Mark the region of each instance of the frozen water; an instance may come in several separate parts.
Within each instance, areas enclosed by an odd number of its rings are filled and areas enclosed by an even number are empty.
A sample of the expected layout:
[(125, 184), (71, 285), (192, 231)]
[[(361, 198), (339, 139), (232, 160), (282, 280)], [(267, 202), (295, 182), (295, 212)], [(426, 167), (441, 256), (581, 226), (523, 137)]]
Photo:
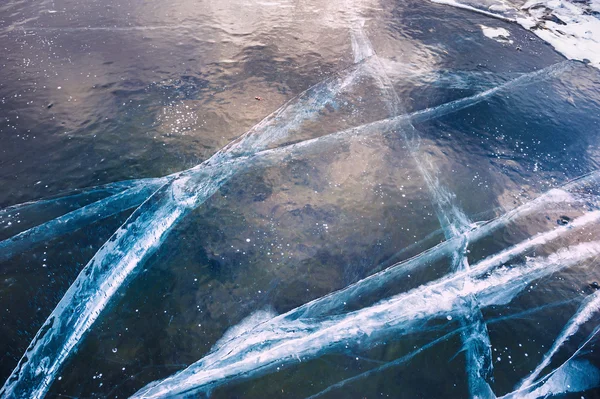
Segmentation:
[(600, 392), (600, 372), (592, 348), (598, 338), (599, 295), (591, 282), (600, 279), (595, 263), (600, 256), (600, 160), (598, 150), (598, 70), (563, 58), (532, 35), (529, 30), (571, 60), (588, 60), (597, 68), (598, 4), (552, 0), (519, 4), (501, 0), (437, 0), (415, 4), (390, 1), (277, 2), (169, 3), (151, 1), (143, 6), (103, 0), (99, 4), (57, 1), (51, 5), (10, 2), (1, 6), (0, 41), (9, 52), (0, 87), (3, 178), (8, 182), (0, 200), (9, 206), (0, 211), (0, 303), (3, 309), (3, 399), (57, 397), (313, 397), (541, 397)]
[[(493, 1), (477, 1), (431, 0), (437, 3), (444, 4), (465, 9), (510, 22), (515, 22), (528, 29), (545, 41), (552, 45), (555, 49), (569, 59), (591, 62), (595, 67), (600, 68), (600, 19), (598, 19), (598, 5), (596, 1), (584, 2), (564, 0), (555, 0), (543, 1), (531, 0), (522, 5), (503, 0)], [(498, 28), (482, 27), (484, 34), (489, 38), (508, 37), (510, 33), (504, 28)]]
[(277, 318), (267, 326), (243, 334), (230, 341), (227, 346), (221, 346), (206, 359), (167, 379), (150, 385), (136, 394), (133, 398), (153, 398), (170, 397), (210, 389), (232, 379), (248, 378), (257, 373), (263, 373), (279, 365), (306, 360), (327, 351), (338, 350), (342, 346), (355, 340), (361, 340), (363, 344), (378, 339), (387, 339), (410, 333), (419, 327), (426, 320), (450, 313), (459, 314), (465, 310), (461, 301), (473, 294), (482, 307), (508, 303), (532, 281), (586, 259), (594, 258), (600, 254), (600, 246), (596, 243), (581, 245), (561, 251), (542, 260), (532, 260), (523, 267), (499, 269), (483, 279), (476, 279), (490, 269), (484, 266), (474, 266), (472, 271), (457, 273), (427, 285), (380, 302), (370, 307), (335, 318), (299, 320), (285, 322), (287, 314)]

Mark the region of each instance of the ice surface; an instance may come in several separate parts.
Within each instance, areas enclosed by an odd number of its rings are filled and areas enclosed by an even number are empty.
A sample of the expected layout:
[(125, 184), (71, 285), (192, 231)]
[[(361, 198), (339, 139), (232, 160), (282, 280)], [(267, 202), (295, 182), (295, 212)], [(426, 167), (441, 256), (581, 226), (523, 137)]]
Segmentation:
[(577, 245), (563, 249), (543, 259), (532, 258), (523, 265), (490, 270), (489, 266), (477, 265), (467, 271), (456, 272), (440, 279), (359, 310), (338, 316), (324, 318), (289, 320), (286, 313), (230, 341), (188, 368), (166, 379), (149, 385), (138, 392), (132, 398), (153, 398), (176, 397), (210, 390), (225, 383), (249, 378), (263, 374), (283, 365), (302, 361), (330, 352), (339, 350), (349, 344), (359, 343), (366, 345), (418, 331), (424, 323), (432, 319), (461, 314), (464, 310), (463, 300), (472, 296), (484, 307), (508, 302), (533, 281), (584, 261), (594, 258), (600, 254), (600, 242), (592, 242)]
[[(388, 299), (356, 312), (343, 314), (346, 303), (377, 291), (384, 284), (392, 283), (402, 269), (419, 266), (432, 257), (448, 256), (454, 251), (446, 244), (406, 262), (399, 264), (365, 279), (345, 289), (318, 299), (271, 320), (264, 321), (251, 330), (246, 327), (255, 324), (256, 319), (251, 323), (243, 322), (243, 328), (236, 329), (242, 333), (236, 337), (230, 333), (216, 345), (213, 352), (186, 370), (162, 382), (149, 386), (135, 397), (167, 397), (198, 389), (208, 389), (225, 381), (247, 378), (253, 373), (260, 374), (270, 365), (261, 363), (263, 356), (268, 357), (272, 347), (278, 350), (284, 341), (300, 339), (316, 334), (321, 329), (335, 330), (332, 326), (340, 320), (362, 312), (368, 312)], [(433, 311), (429, 316), (434, 317), (451, 314), (457, 317), (465, 312), (464, 303), (473, 295), (482, 306), (508, 303), (532, 281), (596, 255), (598, 249), (595, 243), (579, 245), (560, 251), (543, 261), (533, 260), (527, 264), (536, 266), (529, 270), (526, 279), (518, 272), (518, 268), (496, 268), (535, 247), (541, 245), (594, 224), (600, 217), (600, 211), (591, 211), (574, 220), (567, 226), (559, 226), (552, 230), (539, 234), (482, 261), (467, 270), (463, 270), (441, 280), (415, 289), (404, 295), (410, 298), (430, 292), (443, 296), (451, 286), (461, 291), (461, 301), (449, 309)], [(555, 189), (537, 199), (514, 210), (492, 222), (481, 225), (464, 234), (477, 239), (506, 224), (513, 218), (521, 217), (554, 202), (576, 202), (574, 192), (589, 186), (599, 178), (596, 173), (567, 184), (563, 190)], [(505, 284), (489, 284), (474, 293), (469, 293), (475, 285), (483, 284), (479, 277), (491, 273), (502, 278)], [(322, 348), (307, 349), (307, 353), (319, 354), (323, 350), (331, 350), (333, 343), (325, 342)], [(225, 365), (249, 368), (232, 375), (227, 373)], [(272, 361), (280, 365), (288, 362), (293, 355), (289, 354)], [(442, 302), (429, 298), (417, 302), (424, 306)], [(417, 315), (411, 313), (408, 324), (413, 323), (422, 328)], [(247, 356), (257, 356), (244, 362), (245, 366), (236, 363)], [(462, 327), (461, 333), (473, 334), (473, 329)], [(359, 333), (361, 342), (371, 335)], [(360, 329), (363, 324), (362, 320), (353, 328)], [(197, 373), (204, 376), (196, 378)], [(423, 322), (429, 317), (423, 316)]]
[[(600, 21), (597, 15), (598, 1), (585, 2), (562, 0), (530, 0), (520, 7), (510, 2), (501, 0), (494, 1), (480, 0), (431, 0), (436, 3), (444, 4), (476, 12), (509, 22), (516, 22), (550, 44), (559, 52), (567, 58), (582, 61), (588, 60), (595, 68), (600, 68)], [(488, 28), (488, 33), (492, 33)]]
[[(206, 392), (217, 386), (270, 372), (277, 366), (304, 360), (342, 349), (346, 345), (369, 345), (422, 330), (430, 320), (454, 317), (460, 322), (470, 390), (473, 397), (495, 397), (489, 385), (492, 377), (491, 345), (481, 307), (510, 303), (530, 282), (599, 255), (600, 244), (596, 242), (579, 244), (558, 251), (545, 258), (534, 258), (511, 268), (502, 266), (534, 248), (566, 236), (599, 221), (600, 211), (592, 209), (569, 224), (538, 234), (470, 266), (467, 258), (468, 246), (509, 223), (552, 203), (576, 204), (584, 200), (589, 207), (595, 205), (575, 191), (580, 187), (597, 181), (599, 174), (593, 174), (542, 196), (490, 222), (475, 225), (458, 205), (454, 194), (440, 182), (434, 164), (420, 146), (421, 137), (413, 124), (435, 118), (473, 106), (503, 91), (555, 77), (568, 70), (571, 64), (566, 62), (520, 76), (472, 96), (408, 114), (386, 71), (385, 63), (378, 56), (365, 32), (365, 21), (355, 14), (350, 32), (356, 65), (314, 86), (290, 101), (202, 164), (165, 178), (125, 185), (104, 198), (0, 242), (0, 260), (6, 259), (19, 251), (127, 209), (137, 208), (84, 268), (41, 328), (0, 392), (3, 398), (21, 397), (43, 398), (63, 365), (114, 297), (140, 269), (146, 258), (160, 246), (173, 227), (192, 210), (202, 204), (238, 172), (263, 163), (276, 162), (304, 151), (322, 151), (350, 136), (366, 136), (373, 133), (392, 132), (401, 135), (413, 161), (423, 178), (446, 240), (441, 244), (407, 261), (396, 264), (343, 289), (305, 304), (279, 316), (269, 311), (256, 312), (226, 333), (203, 359), (171, 377), (149, 385), (134, 397), (169, 397), (201, 391)], [(388, 118), (339, 132), (289, 145), (281, 145), (308, 120), (316, 120), (324, 109), (362, 77), (374, 78), (387, 108)], [(449, 260), (449, 275), (409, 291), (389, 297), (385, 290), (412, 271), (444, 259)], [(509, 6), (495, 3), (485, 13), (516, 21), (523, 11), (512, 12)], [(351, 313), (346, 304), (362, 302), (364, 293), (378, 299)], [(552, 392), (553, 376), (546, 380), (546, 392)], [(402, 358), (407, 360), (424, 350), (427, 345)]]
[[(243, 154), (252, 154), (252, 148), (261, 148), (268, 144), (268, 140), (256, 137), (258, 131), (253, 129), (249, 138), (243, 138), (214, 156), (219, 162), (212, 158), (203, 165), (182, 173), (171, 182), (165, 184), (141, 206), (102, 248), (84, 269), (37, 335), (24, 357), (1, 391), (6, 398), (18, 392), (33, 397), (43, 397), (61, 366), (78, 344), (85, 333), (95, 321), (115, 293), (137, 269), (145, 257), (156, 248), (172, 226), (187, 212), (208, 198), (233, 174), (248, 163), (250, 158), (239, 156)], [(533, 82), (536, 78), (551, 75), (565, 66), (561, 65), (529, 75), (524, 75), (502, 86), (454, 103), (372, 124), (367, 128), (352, 129), (340, 134), (362, 134), (367, 130), (376, 131), (387, 124), (395, 125), (399, 119), (403, 124), (413, 118), (424, 120), (451, 112), (474, 104), (518, 82)], [(448, 241), (434, 250), (403, 264), (398, 265), (368, 279), (361, 284), (350, 286), (344, 293), (355, 293), (370, 287), (377, 288), (385, 285), (387, 277), (405, 273), (413, 267), (417, 267), (450, 254), (461, 246), (463, 238)], [(339, 138), (339, 133), (282, 148), (260, 152), (253, 158), (274, 156), (304, 149), (312, 144)], [(512, 213), (520, 215), (547, 201), (567, 201), (572, 199), (565, 191), (555, 190), (542, 198)], [(340, 306), (340, 303), (328, 298), (297, 309), (304, 313), (331, 311)], [(503, 224), (499, 220), (466, 232), (473, 241)], [(438, 196), (440, 203), (448, 202), (450, 197), (436, 189), (436, 183), (432, 180), (432, 193)], [(280, 138), (282, 134), (280, 130), (270, 130), (271, 138)], [(285, 107), (294, 107), (296, 103), (290, 103), (277, 113), (285, 115)], [(317, 106), (322, 106), (322, 101), (309, 101)], [(297, 126), (298, 120), (293, 118), (290, 125)], [(312, 117), (315, 113), (305, 112), (304, 117)], [(339, 79), (339, 86), (346, 84), (344, 79)], [(230, 156), (228, 151), (238, 154), (237, 158)], [(271, 125), (265, 122), (267, 132)], [(272, 120), (282, 123), (282, 118)], [(475, 330), (481, 332), (479, 324)], [(594, 180), (595, 174), (587, 179)], [(461, 224), (461, 229), (468, 227)]]
[(600, 291), (597, 291), (586, 299), (577, 312), (569, 321), (561, 333), (548, 352), (544, 356), (543, 360), (529, 376), (524, 379), (516, 390), (520, 390), (533, 384), (536, 379), (546, 366), (548, 366), (553, 357), (556, 353), (564, 344), (568, 339), (578, 331), (581, 325), (587, 322), (596, 314), (600, 311)]
[(247, 155), (255, 154), (277, 140), (284, 138), (303, 121), (313, 118), (360, 74), (361, 63), (345, 72), (312, 87), (280, 108), (238, 139), (219, 151), (204, 163), (179, 174), (173, 180), (163, 184), (155, 193), (142, 204), (99, 250), (81, 272), (37, 334), (17, 366), (0, 391), (0, 396), (7, 398), (16, 397), (43, 398), (62, 365), (106, 307), (119, 288), (137, 271), (147, 256), (156, 250), (173, 226), (191, 210), (210, 198), (225, 182), (245, 165)]
[(559, 367), (548, 374), (538, 383), (500, 397), (504, 399), (530, 399), (545, 398), (566, 393), (581, 392), (595, 388), (600, 387), (600, 371), (587, 360), (576, 360), (570, 359)]
[(92, 223), (109, 217), (140, 205), (168, 180), (165, 179), (153, 179), (149, 182), (142, 182), (121, 192), (84, 206), (52, 220), (27, 230), (0, 242), (0, 262), (8, 259), (16, 254), (24, 251), (37, 244), (45, 242), (63, 235), (80, 229)]

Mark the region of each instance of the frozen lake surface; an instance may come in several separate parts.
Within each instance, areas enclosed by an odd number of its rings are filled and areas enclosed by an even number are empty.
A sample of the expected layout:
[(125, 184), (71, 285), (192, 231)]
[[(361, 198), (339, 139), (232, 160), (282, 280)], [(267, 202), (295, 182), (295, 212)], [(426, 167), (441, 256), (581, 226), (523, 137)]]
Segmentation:
[(8, 1), (0, 5), (0, 185), (0, 398), (546, 398), (600, 398), (600, 69), (600, 4), (596, 1), (411, 0), (253, 1), (62, 0)]

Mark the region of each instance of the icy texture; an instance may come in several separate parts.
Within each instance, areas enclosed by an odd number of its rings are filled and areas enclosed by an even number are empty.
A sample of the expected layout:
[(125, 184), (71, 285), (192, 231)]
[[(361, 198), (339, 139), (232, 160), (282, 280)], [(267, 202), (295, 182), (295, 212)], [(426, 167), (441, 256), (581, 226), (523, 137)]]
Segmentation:
[(599, 255), (600, 243), (592, 242), (577, 245), (560, 251), (544, 259), (531, 259), (522, 266), (490, 270), (490, 265), (477, 265), (468, 271), (457, 272), (441, 279), (354, 312), (328, 318), (289, 320), (287, 315), (282, 315), (266, 325), (238, 337), (188, 368), (162, 381), (151, 384), (137, 393), (133, 398), (152, 398), (175, 397), (202, 391), (206, 392), (232, 379), (243, 379), (262, 374), (281, 365), (302, 361), (329, 352), (339, 350), (346, 345), (359, 342), (363, 345), (386, 339), (395, 338), (419, 330), (423, 324), (432, 319), (458, 315), (464, 311), (463, 299), (474, 296), (482, 307), (506, 303), (533, 281)]
[[(401, 133), (412, 159), (423, 178), (446, 240), (441, 244), (407, 261), (396, 264), (339, 291), (313, 301), (278, 317), (267, 311), (255, 313), (225, 334), (206, 357), (180, 373), (145, 388), (134, 397), (163, 397), (205, 391), (222, 384), (266, 373), (275, 367), (338, 350), (348, 343), (366, 345), (418, 331), (432, 319), (453, 317), (459, 320), (470, 390), (473, 397), (495, 397), (489, 385), (492, 377), (491, 345), (480, 307), (508, 303), (532, 281), (598, 255), (600, 251), (599, 243), (585, 243), (559, 251), (545, 259), (531, 259), (523, 265), (512, 268), (499, 267), (534, 248), (598, 222), (600, 211), (591, 210), (567, 225), (539, 234), (470, 266), (466, 256), (470, 244), (513, 221), (552, 203), (573, 204), (590, 200), (570, 191), (598, 180), (598, 174), (591, 175), (548, 193), (490, 222), (474, 225), (456, 203), (455, 195), (439, 182), (438, 173), (425, 152), (420, 150), (420, 135), (412, 124), (435, 118), (470, 107), (500, 92), (556, 76), (568, 70), (570, 64), (566, 62), (520, 76), (483, 92), (438, 106), (407, 114), (382, 61), (375, 52), (364, 30), (364, 20), (354, 15), (351, 36), (356, 66), (316, 85), (289, 102), (201, 165), (161, 179), (149, 179), (115, 185), (106, 197), (0, 242), (0, 261), (29, 247), (130, 208), (138, 208), (102, 247), (85, 267), (39, 331), (0, 393), (3, 398), (21, 397), (43, 398), (60, 369), (116, 294), (139, 270), (145, 259), (159, 247), (171, 229), (193, 209), (202, 204), (236, 173), (249, 167), (280, 162), (282, 158), (306, 151), (322, 151), (346, 138), (385, 132)], [(291, 145), (277, 147), (306, 121), (316, 119), (321, 111), (363, 75), (373, 78), (386, 105), (389, 118)], [(384, 290), (410, 271), (445, 258), (450, 259), (450, 275), (390, 298), (383, 297)], [(364, 293), (380, 299), (352, 313), (345, 310), (348, 303), (360, 301)], [(23, 208), (15, 207), (3, 212), (16, 212)]]
[(600, 384), (600, 371), (588, 361), (578, 361), (574, 360), (569, 362), (562, 366), (542, 385), (530, 393), (518, 397), (526, 399), (543, 398), (550, 396), (573, 392), (580, 392), (595, 388)]
[(550, 44), (559, 52), (569, 59), (583, 61), (588, 59), (595, 68), (600, 68), (600, 21), (597, 16), (598, 1), (585, 2), (562, 0), (529, 0), (521, 8), (507, 1), (499, 0), (494, 1), (482, 0), (430, 0), (436, 3), (448, 5), (483, 14), (495, 18), (510, 22), (516, 22)]
[(139, 207), (102, 247), (84, 268), (37, 334), (19, 363), (0, 392), (0, 396), (8, 398), (16, 397), (43, 398), (63, 363), (77, 346), (84, 335), (100, 315), (120, 287), (138, 270), (144, 259), (158, 247), (172, 227), (186, 214), (209, 198), (234, 174), (248, 161), (244, 155), (252, 155), (266, 148), (271, 143), (284, 137), (303, 121), (315, 117), (322, 108), (330, 102), (359, 75), (360, 65), (338, 76), (327, 80), (311, 88), (286, 104), (238, 139), (219, 151), (204, 163), (182, 173), (161, 187)]
[(165, 179), (153, 179), (149, 182), (141, 181), (134, 186), (124, 191), (82, 207), (57, 218), (22, 232), (15, 236), (0, 242), (0, 262), (5, 260), (18, 253), (22, 252), (35, 245), (80, 229), (91, 223), (104, 219), (129, 209), (137, 207), (149, 197), (168, 180)]
[(575, 315), (569, 321), (551, 348), (544, 356), (543, 360), (529, 376), (523, 380), (518, 389), (522, 389), (533, 384), (535, 380), (547, 365), (548, 366), (552, 358), (568, 339), (578, 331), (581, 325), (587, 322), (596, 314), (600, 311), (600, 291), (597, 291), (588, 298), (587, 298)]
[[(258, 325), (250, 331), (247, 327), (259, 320), (253, 316), (253, 323), (243, 322), (238, 337), (229, 332), (204, 359), (172, 377), (151, 385), (134, 397), (169, 397), (201, 390), (206, 391), (227, 381), (246, 378), (266, 372), (265, 368), (280, 365), (310, 356), (314, 356), (357, 340), (363, 344), (380, 334), (382, 339), (418, 330), (430, 318), (452, 315), (457, 317), (465, 312), (464, 302), (472, 297), (482, 306), (507, 304), (532, 281), (596, 256), (599, 250), (598, 243), (586, 243), (558, 252), (544, 260), (533, 259), (523, 267), (497, 269), (503, 264), (535, 247), (547, 243), (596, 223), (600, 218), (600, 211), (592, 211), (576, 219), (571, 223), (537, 235), (486, 259), (469, 268), (396, 297), (344, 315), (343, 310), (352, 300), (378, 291), (383, 284), (391, 284), (400, 273), (408, 268), (422, 265), (433, 256), (443, 256), (451, 253), (442, 245), (409, 261), (401, 263), (365, 279), (345, 289), (316, 300)], [(513, 218), (525, 215), (555, 201), (573, 201), (573, 196), (562, 190), (552, 190), (547, 194), (523, 206), (492, 222), (483, 225), (465, 234), (477, 239), (506, 224)], [(591, 175), (568, 184), (565, 189), (576, 190), (598, 180), (598, 175)], [(399, 304), (398, 309), (378, 311), (379, 307), (391, 302)], [(462, 327), (461, 334), (478, 332), (471, 327)], [(367, 331), (362, 328), (370, 323), (381, 323)], [(349, 331), (347, 336), (339, 337), (341, 329)], [(280, 351), (288, 347), (287, 340), (291, 340), (289, 353)], [(293, 352), (303, 345), (307, 347), (305, 351)], [(446, 297), (452, 289), (456, 297)], [(403, 325), (395, 325), (399, 318), (403, 321)], [(324, 335), (329, 332), (331, 343)], [(413, 354), (398, 361), (408, 360)], [(407, 312), (404, 318), (398, 313)], [(489, 277), (481, 278), (489, 273)]]

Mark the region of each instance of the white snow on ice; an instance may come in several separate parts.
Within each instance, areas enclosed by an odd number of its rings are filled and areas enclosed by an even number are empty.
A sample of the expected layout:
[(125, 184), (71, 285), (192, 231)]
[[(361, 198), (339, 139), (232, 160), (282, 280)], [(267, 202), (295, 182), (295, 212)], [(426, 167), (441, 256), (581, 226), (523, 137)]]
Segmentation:
[(495, 40), (499, 42), (504, 42), (513, 43), (513, 40), (509, 39), (511, 33), (507, 29), (503, 28), (497, 28), (489, 27), (484, 25), (480, 25), (481, 28), (484, 35), (489, 38)]
[[(600, 20), (598, 16), (600, 9), (600, 0), (591, 0), (584, 2), (578, 2), (566, 0), (530, 0), (520, 6), (501, 0), (430, 0), (435, 3), (444, 4), (482, 14), (509, 22), (517, 23), (554, 47), (559, 52), (567, 58), (582, 61), (589, 61), (595, 68), (600, 68)], [(490, 37), (487, 33), (493, 34), (494, 32), (482, 26), (485, 36)]]

